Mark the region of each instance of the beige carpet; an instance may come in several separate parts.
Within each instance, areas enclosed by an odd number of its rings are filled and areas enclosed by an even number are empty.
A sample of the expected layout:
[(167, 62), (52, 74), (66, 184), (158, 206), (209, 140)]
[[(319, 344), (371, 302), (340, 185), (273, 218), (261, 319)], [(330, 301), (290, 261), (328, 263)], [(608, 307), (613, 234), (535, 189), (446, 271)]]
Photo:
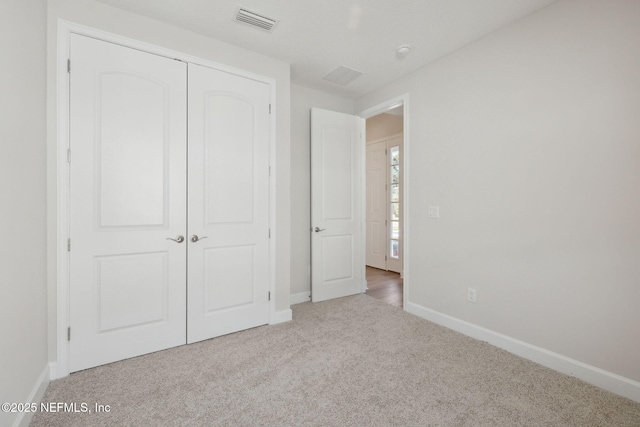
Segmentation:
[(640, 426), (640, 404), (615, 395), (515, 356), (492, 346), (430, 323), (364, 295), (321, 303), (306, 303), (293, 306), (294, 321), (286, 324), (262, 327), (191, 345), (172, 349), (80, 372), (51, 383), (43, 401), (87, 403), (92, 410), (95, 403), (112, 406), (110, 413), (38, 413), (32, 421), (35, 426), (428, 426)]

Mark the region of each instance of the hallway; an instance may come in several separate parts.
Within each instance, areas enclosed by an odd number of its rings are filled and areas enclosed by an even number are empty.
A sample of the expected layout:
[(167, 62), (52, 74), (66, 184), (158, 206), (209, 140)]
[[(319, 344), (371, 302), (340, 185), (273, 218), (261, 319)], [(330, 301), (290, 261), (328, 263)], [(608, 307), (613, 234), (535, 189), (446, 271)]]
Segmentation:
[(366, 293), (368, 295), (392, 305), (402, 308), (403, 306), (403, 281), (399, 273), (382, 270), (367, 266), (366, 269), (366, 275), (368, 286)]

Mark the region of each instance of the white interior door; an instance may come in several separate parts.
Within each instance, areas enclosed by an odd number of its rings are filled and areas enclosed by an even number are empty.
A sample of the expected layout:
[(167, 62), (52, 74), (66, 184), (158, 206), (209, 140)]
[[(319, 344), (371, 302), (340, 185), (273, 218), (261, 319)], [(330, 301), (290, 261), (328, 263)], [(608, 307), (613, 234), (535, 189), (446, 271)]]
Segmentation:
[(311, 204), (312, 246), (312, 298), (314, 302), (360, 293), (364, 290), (364, 282), (365, 276), (363, 226), (364, 213), (363, 204), (363, 190), (364, 144), (364, 122), (360, 117), (313, 108), (311, 112), (311, 184), (312, 200)]
[(269, 319), (269, 117), (270, 87), (266, 84), (225, 72), (195, 65), (189, 65), (189, 172), (188, 247), (189, 254), (188, 277), (188, 343), (198, 341), (268, 323)]
[(366, 153), (366, 265), (377, 268), (386, 270), (387, 228), (387, 188), (386, 184), (387, 178), (387, 160), (386, 151), (387, 141), (383, 140), (366, 145)]
[(70, 372), (151, 352), (185, 343), (186, 313), (186, 244), (176, 237), (186, 235), (186, 64), (181, 62), (77, 35), (71, 35), (70, 112), (70, 326)]

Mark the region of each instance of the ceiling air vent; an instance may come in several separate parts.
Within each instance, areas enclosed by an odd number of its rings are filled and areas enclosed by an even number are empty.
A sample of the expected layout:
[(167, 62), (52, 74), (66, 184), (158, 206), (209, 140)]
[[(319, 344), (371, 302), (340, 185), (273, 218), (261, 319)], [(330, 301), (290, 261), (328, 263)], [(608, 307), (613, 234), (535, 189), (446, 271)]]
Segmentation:
[(362, 75), (363, 73), (343, 66), (339, 66), (335, 70), (323, 77), (323, 79), (341, 85), (345, 85), (351, 82)]
[(236, 12), (234, 20), (268, 32), (271, 32), (278, 22), (278, 20), (268, 17), (263, 14), (240, 7), (239, 7)]

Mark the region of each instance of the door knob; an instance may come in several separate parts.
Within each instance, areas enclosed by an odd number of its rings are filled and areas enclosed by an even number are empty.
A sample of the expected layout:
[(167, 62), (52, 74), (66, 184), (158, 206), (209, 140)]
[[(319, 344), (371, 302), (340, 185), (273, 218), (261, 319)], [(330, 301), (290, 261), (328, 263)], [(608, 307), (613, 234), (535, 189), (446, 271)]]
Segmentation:
[(316, 226), (314, 229), (315, 232), (318, 232), (325, 231), (325, 229), (320, 229), (320, 228)]
[(166, 238), (166, 240), (172, 240), (178, 243), (182, 243), (185, 240), (183, 236), (181, 235), (179, 235), (175, 237), (177, 238)]
[(195, 234), (191, 236), (190, 240), (195, 243), (196, 242), (198, 242), (200, 240), (205, 239), (208, 237), (206, 236), (199, 237)]

